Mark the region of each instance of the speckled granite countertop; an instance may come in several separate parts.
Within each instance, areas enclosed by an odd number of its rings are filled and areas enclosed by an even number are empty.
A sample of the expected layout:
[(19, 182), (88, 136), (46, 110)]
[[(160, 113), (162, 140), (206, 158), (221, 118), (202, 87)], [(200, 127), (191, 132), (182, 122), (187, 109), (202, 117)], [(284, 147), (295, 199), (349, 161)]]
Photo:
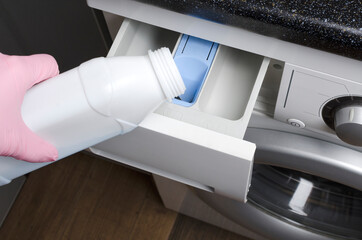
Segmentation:
[(362, 0), (182, 0), (178, 1), (168, 0), (138, 0), (149, 3), (178, 12), (199, 17), (224, 24), (240, 27), (251, 31), (283, 40), (357, 59), (362, 60)]

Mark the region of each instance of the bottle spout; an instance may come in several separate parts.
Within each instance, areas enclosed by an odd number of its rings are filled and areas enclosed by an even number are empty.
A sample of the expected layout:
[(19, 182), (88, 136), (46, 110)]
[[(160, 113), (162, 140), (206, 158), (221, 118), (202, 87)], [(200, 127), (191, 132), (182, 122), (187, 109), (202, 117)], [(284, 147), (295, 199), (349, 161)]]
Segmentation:
[(167, 100), (171, 102), (173, 98), (181, 95), (185, 92), (186, 88), (178, 69), (171, 54), (169, 49), (164, 47), (155, 51), (148, 51), (148, 54), (157, 77)]

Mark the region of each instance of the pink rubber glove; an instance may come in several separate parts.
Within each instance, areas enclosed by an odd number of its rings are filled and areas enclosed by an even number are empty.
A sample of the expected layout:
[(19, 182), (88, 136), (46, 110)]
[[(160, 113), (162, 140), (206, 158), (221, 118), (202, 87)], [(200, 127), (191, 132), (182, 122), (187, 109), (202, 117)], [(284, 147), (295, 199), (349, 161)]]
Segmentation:
[(9, 56), (0, 53), (0, 155), (5, 156), (10, 156), (20, 160), (31, 162), (47, 162), (56, 160), (58, 156), (56, 148), (42, 139), (30, 130), (25, 124), (21, 115), (21, 107), (26, 91), (35, 84), (59, 74), (58, 66), (55, 60), (52, 56), (41, 54), (29, 56)]

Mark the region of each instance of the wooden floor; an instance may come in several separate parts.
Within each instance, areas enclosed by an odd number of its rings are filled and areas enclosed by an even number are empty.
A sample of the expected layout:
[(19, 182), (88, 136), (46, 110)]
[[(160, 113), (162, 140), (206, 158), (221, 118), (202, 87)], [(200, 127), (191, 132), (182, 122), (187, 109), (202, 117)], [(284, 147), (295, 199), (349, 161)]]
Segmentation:
[(38, 170), (30, 174), (12, 209), (0, 230), (0, 240), (49, 239), (53, 240), (62, 239), (95, 239), (99, 240), (140, 239), (175, 240), (187, 239), (208, 240), (228, 240), (247, 239), (210, 225), (176, 213), (163, 207), (162, 203), (150, 176), (84, 153), (79, 153)]

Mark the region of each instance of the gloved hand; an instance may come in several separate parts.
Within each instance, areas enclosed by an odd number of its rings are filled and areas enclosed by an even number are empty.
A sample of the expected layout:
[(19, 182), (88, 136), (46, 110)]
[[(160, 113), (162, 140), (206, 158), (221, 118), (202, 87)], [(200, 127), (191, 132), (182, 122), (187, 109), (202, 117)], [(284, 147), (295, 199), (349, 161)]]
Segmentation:
[(56, 148), (42, 139), (30, 130), (25, 124), (21, 115), (21, 107), (26, 91), (35, 84), (59, 74), (58, 66), (54, 58), (50, 55), (42, 54), (27, 56), (9, 56), (0, 53), (0, 155), (5, 156), (10, 156), (20, 160), (31, 162), (45, 162), (57, 160), (58, 154)]

